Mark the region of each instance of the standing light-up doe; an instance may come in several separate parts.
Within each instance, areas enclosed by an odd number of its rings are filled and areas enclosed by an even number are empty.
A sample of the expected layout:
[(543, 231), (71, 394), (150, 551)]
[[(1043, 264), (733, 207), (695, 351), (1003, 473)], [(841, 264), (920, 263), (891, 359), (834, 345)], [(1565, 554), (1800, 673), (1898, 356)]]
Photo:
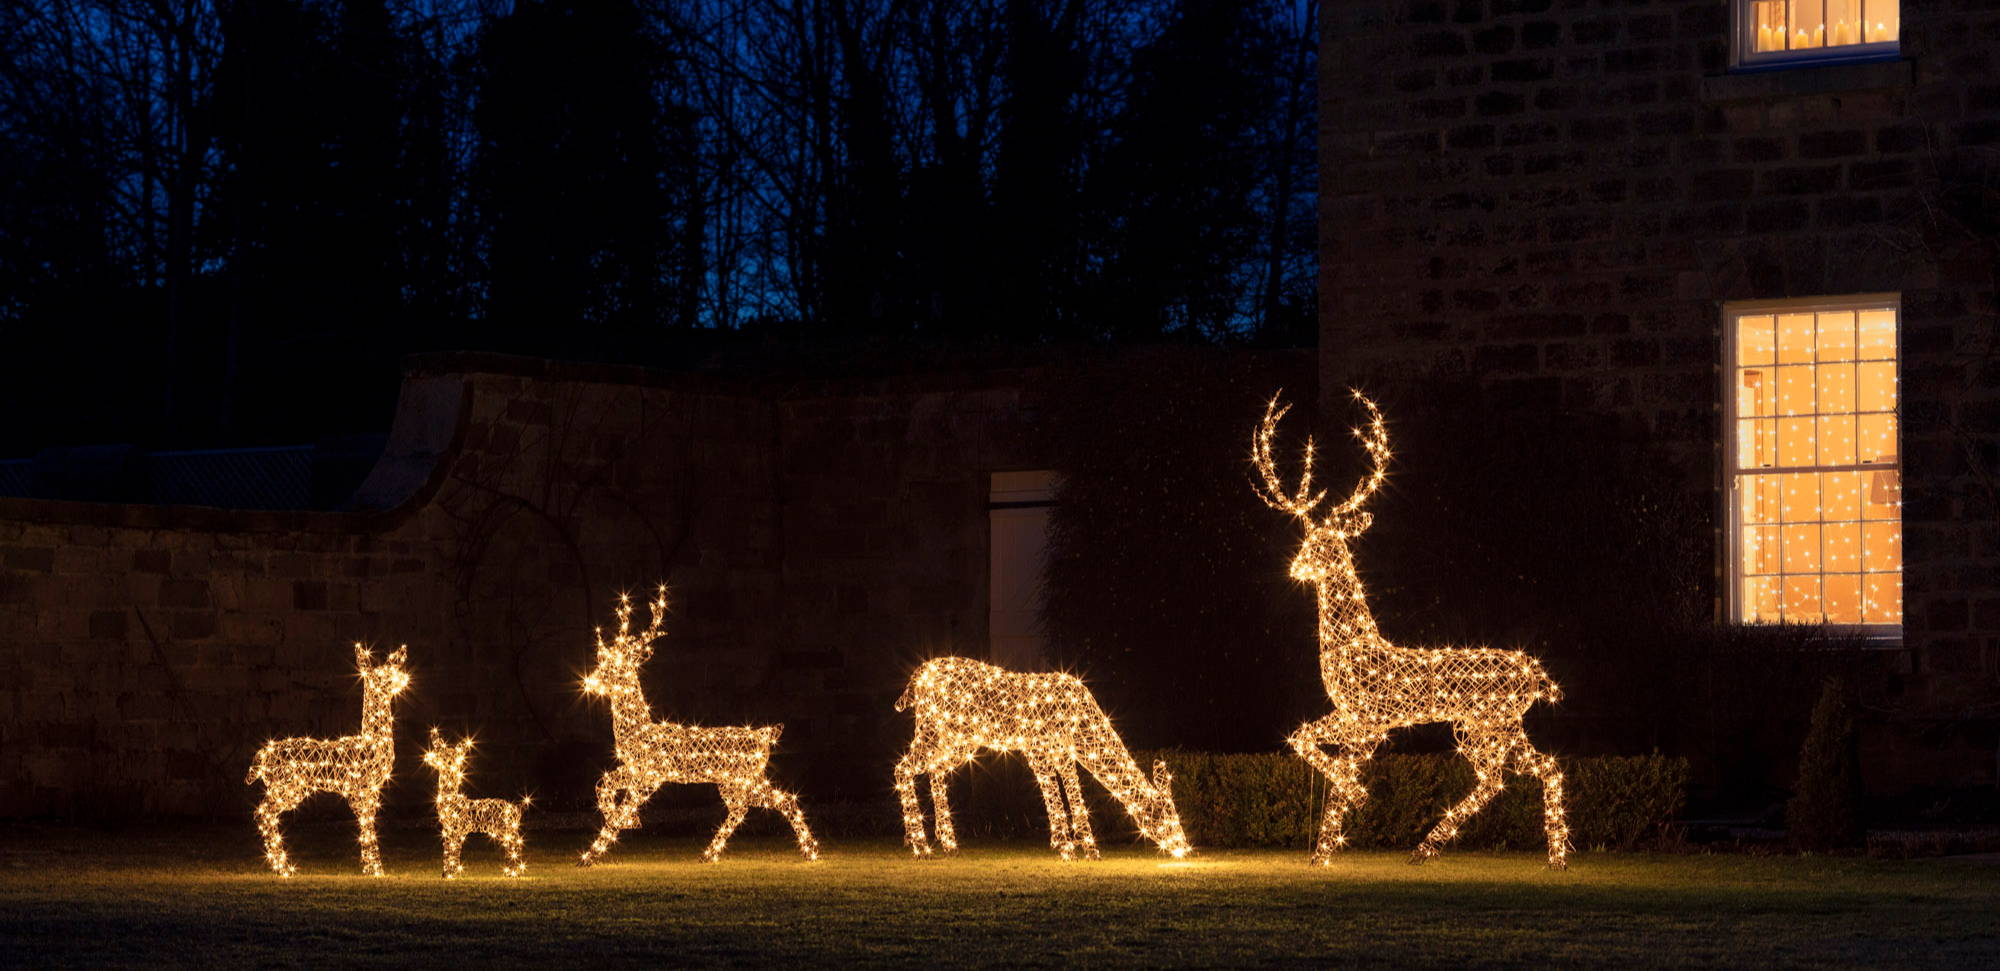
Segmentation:
[(914, 783), (918, 775), (930, 776), (938, 842), (947, 854), (958, 849), (946, 792), (947, 774), (970, 762), (982, 749), (1025, 753), (1041, 789), (1049, 819), (1051, 843), (1064, 860), (1099, 857), (1077, 771), (1079, 762), (1129, 811), (1145, 837), (1178, 859), (1190, 851), (1172, 798), (1171, 779), (1163, 762), (1156, 763), (1151, 781), (1140, 771), (1108, 718), (1080, 679), (1061, 673), (1015, 673), (969, 658), (945, 657), (923, 663), (894, 707), (899, 711), (915, 708), (916, 724), (912, 746), (895, 766), (895, 786), (902, 804), (907, 843), (919, 858), (932, 853)]
[(462, 794), (466, 763), (474, 741), (470, 736), (455, 743), (447, 743), (434, 726), (430, 731), (430, 745), (423, 756), (424, 762), (436, 771), (438, 779), (436, 809), (443, 842), (443, 876), (448, 879), (462, 874), (461, 850), (468, 835), (484, 833), (499, 843), (507, 858), (502, 872), (509, 877), (519, 877), (525, 872), (524, 843), (521, 834), (522, 816), (530, 800), (525, 797), (518, 803), (496, 798), (472, 799)]
[(363, 683), (363, 719), (360, 734), (331, 739), (296, 737), (269, 741), (256, 753), (245, 784), (265, 783), (265, 795), (255, 813), (270, 867), (287, 878), (297, 873), (284, 848), (279, 819), (315, 792), (332, 792), (347, 799), (357, 819), (363, 872), (376, 877), (383, 874), (375, 825), (383, 787), (388, 781), (394, 761), (392, 699), (410, 683), (405, 667), (408, 646), (398, 647), (380, 666), (373, 664), (370, 652), (357, 642), (354, 655)]
[(1536, 751), (1525, 734), (1521, 716), (1539, 700), (1559, 701), (1562, 693), (1536, 660), (1521, 652), (1486, 648), (1409, 649), (1396, 647), (1381, 635), (1367, 605), (1349, 542), (1372, 524), (1372, 515), (1359, 508), (1383, 483), (1390, 454), (1383, 418), (1374, 403), (1357, 391), (1352, 395), (1370, 416), (1367, 427), (1354, 432), (1371, 459), (1372, 469), (1351, 496), (1314, 517), (1327, 492), (1312, 490), (1313, 443), (1308, 438), (1299, 488), (1287, 493), (1278, 476), (1271, 445), (1277, 424), (1288, 410), (1274, 395), (1252, 439), (1252, 460), (1263, 482), (1259, 494), (1268, 505), (1297, 517), (1306, 525), (1306, 537), (1290, 568), (1291, 576), (1317, 589), (1321, 675), (1335, 712), (1300, 727), (1287, 739), (1295, 751), (1328, 779), (1331, 791), (1311, 860), (1324, 866), (1346, 841), (1341, 828), (1344, 812), (1367, 798), (1360, 769), (1394, 728), (1450, 721), (1461, 753), (1472, 763), (1476, 779), (1473, 790), (1450, 810), (1414, 851), (1412, 863), (1433, 857), (1458, 835), (1463, 824), (1503, 788), (1503, 774), (1510, 769), (1538, 777), (1543, 784), (1548, 863), (1554, 869), (1566, 867), (1568, 834), (1563, 803), (1563, 776), (1554, 757)]
[(703, 853), (704, 861), (715, 862), (750, 807), (772, 808), (785, 816), (795, 833), (800, 852), (809, 860), (818, 859), (818, 846), (795, 796), (772, 785), (766, 777), (766, 766), (783, 726), (713, 728), (653, 721), (640, 684), (639, 669), (653, 654), (652, 642), (665, 635), (662, 626), (667, 610), (667, 590), (663, 584), (652, 604), (649, 627), (636, 633), (631, 628), (631, 598), (621, 594), (615, 635), (607, 642), (600, 627), (596, 633), (597, 666), (584, 680), (584, 691), (608, 697), (611, 707), (618, 766), (603, 775), (597, 785), (597, 801), (604, 820), (599, 835), (581, 857), (580, 866), (590, 866), (610, 848), (620, 830), (637, 826), (637, 809), (665, 783), (710, 783), (716, 785), (729, 813)]

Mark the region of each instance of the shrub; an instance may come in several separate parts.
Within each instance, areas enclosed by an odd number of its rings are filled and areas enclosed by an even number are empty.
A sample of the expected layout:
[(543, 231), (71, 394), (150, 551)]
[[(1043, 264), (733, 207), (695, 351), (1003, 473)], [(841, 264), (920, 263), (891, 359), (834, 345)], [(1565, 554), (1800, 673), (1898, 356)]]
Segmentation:
[[(1289, 753), (1221, 754), (1170, 750), (1145, 757), (1165, 759), (1174, 775), (1174, 793), (1184, 826), (1195, 845), (1217, 847), (1310, 845), (1324, 804), (1324, 785), (1308, 764)], [(1572, 843), (1580, 848), (1631, 848), (1656, 835), (1682, 806), (1688, 773), (1687, 760), (1657, 755), (1564, 759)], [(1446, 754), (1384, 755), (1370, 761), (1364, 779), (1371, 797), (1348, 817), (1347, 833), (1354, 846), (1408, 848), (1417, 844), (1451, 804), (1472, 788), (1472, 772), (1465, 760)], [(1513, 776), (1507, 788), (1470, 822), (1458, 845), (1470, 847), (1528, 849), (1543, 845), (1540, 783), (1529, 776)]]
[(1801, 752), (1795, 795), (1789, 802), (1786, 817), (1792, 840), (1800, 849), (1820, 851), (1860, 845), (1864, 834), (1860, 815), (1861, 789), (1852, 694), (1844, 678), (1829, 677), (1812, 712), (1811, 724)]

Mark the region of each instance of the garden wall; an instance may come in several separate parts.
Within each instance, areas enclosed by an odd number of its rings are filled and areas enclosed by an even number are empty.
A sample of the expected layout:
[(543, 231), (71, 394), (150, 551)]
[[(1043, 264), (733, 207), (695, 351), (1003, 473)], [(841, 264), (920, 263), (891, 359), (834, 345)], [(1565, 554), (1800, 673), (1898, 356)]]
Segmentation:
[(255, 799), (241, 779), (252, 751), (268, 736), (352, 732), (360, 711), (349, 643), (410, 644), (414, 686), (398, 700), (399, 771), (391, 804), (427, 801), (429, 780), (416, 761), (418, 733), (429, 724), (481, 735), (475, 779), (495, 793), (532, 788), (544, 804), (583, 801), (610, 748), (607, 716), (574, 689), (592, 659), (590, 628), (608, 622), (615, 592), (670, 579), (676, 609), (647, 681), (656, 711), (693, 720), (785, 722), (777, 774), (820, 797), (887, 788), (892, 702), (909, 667), (932, 652), (985, 649), (986, 491), (989, 471), (1026, 466), (1020, 375), (947, 375), (928, 379), (775, 386), (633, 369), (457, 355), (417, 363), (408, 374), (388, 451), (348, 512), (276, 512), (0, 499), (0, 815), (238, 814)]

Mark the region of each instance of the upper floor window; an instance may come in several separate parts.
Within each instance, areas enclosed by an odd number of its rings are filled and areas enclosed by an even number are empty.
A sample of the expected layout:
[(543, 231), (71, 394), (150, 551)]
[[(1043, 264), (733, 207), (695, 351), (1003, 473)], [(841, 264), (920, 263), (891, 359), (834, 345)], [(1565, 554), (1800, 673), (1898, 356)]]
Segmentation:
[(1880, 634), (1899, 634), (1902, 616), (1901, 477), (1898, 428), (1898, 298), (1884, 295), (1729, 305), (1726, 309), (1726, 403), (1730, 433), (1724, 436), (1729, 496), (1729, 617), (1736, 623), (1828, 623)]
[(1735, 0), (1737, 32), (1734, 63), (1740, 68), (1763, 67), (1869, 58), (1897, 54), (1900, 25), (1900, 0)]

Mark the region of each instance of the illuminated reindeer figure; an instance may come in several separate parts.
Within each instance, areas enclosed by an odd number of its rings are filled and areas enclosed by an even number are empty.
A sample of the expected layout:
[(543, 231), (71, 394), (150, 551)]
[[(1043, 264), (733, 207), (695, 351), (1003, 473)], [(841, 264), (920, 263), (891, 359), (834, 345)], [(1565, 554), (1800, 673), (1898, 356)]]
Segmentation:
[(521, 830), (522, 817), (529, 800), (525, 797), (518, 803), (496, 798), (471, 799), (462, 794), (466, 762), (475, 740), (468, 737), (455, 744), (446, 742), (435, 727), (430, 732), (430, 746), (423, 756), (424, 762), (436, 771), (438, 778), (436, 809), (443, 840), (443, 877), (450, 879), (462, 874), (461, 849), (468, 836), (475, 833), (484, 833), (499, 843), (507, 858), (502, 872), (509, 877), (520, 877), (525, 871)]
[(399, 647), (379, 666), (374, 665), (369, 650), (356, 643), (355, 658), (363, 683), (363, 719), (360, 734), (325, 740), (303, 736), (269, 741), (256, 753), (245, 784), (265, 783), (265, 796), (255, 812), (270, 867), (287, 878), (296, 872), (284, 849), (279, 819), (315, 792), (332, 792), (348, 800), (357, 820), (363, 870), (374, 877), (383, 875), (375, 824), (383, 787), (388, 781), (394, 760), (392, 700), (411, 680), (404, 669), (408, 647)]
[[(1171, 779), (1163, 762), (1156, 762), (1150, 783), (1135, 763), (1108, 718), (1080, 679), (1061, 673), (1016, 673), (964, 657), (934, 658), (920, 666), (894, 708), (899, 711), (915, 708), (916, 724), (912, 745), (895, 766), (895, 784), (903, 809), (907, 843), (919, 858), (932, 853), (915, 787), (916, 776), (929, 775), (938, 842), (947, 854), (958, 849), (946, 792), (947, 774), (970, 762), (982, 749), (1024, 753), (1041, 789), (1049, 819), (1051, 843), (1064, 860), (1099, 857), (1077, 771), (1079, 761), (1127, 808), (1145, 837), (1178, 859), (1190, 851), (1171, 795)], [(1069, 803), (1066, 811), (1057, 786), (1058, 774)]]
[(621, 594), (616, 635), (607, 643), (600, 628), (597, 632), (597, 667), (584, 681), (584, 691), (610, 698), (618, 766), (604, 774), (597, 785), (597, 800), (604, 821), (600, 832), (579, 863), (588, 867), (607, 851), (620, 830), (637, 826), (636, 811), (665, 783), (710, 783), (716, 785), (729, 813), (703, 853), (704, 861), (715, 862), (751, 807), (772, 808), (787, 817), (802, 853), (808, 860), (818, 859), (818, 847), (795, 796), (772, 785), (766, 777), (766, 766), (783, 726), (711, 728), (653, 721), (640, 684), (639, 669), (652, 655), (652, 643), (663, 635), (662, 626), (667, 608), (666, 588), (662, 585), (651, 607), (650, 627), (635, 634), (631, 629), (632, 606), (629, 597)]
[(1472, 763), (1476, 779), (1473, 790), (1449, 810), (1413, 853), (1412, 863), (1433, 857), (1458, 834), (1461, 826), (1503, 788), (1503, 773), (1510, 769), (1538, 777), (1543, 782), (1544, 818), (1549, 866), (1565, 868), (1569, 839), (1563, 805), (1563, 776), (1555, 759), (1534, 749), (1521, 725), (1524, 713), (1540, 700), (1560, 701), (1561, 691), (1536, 660), (1521, 652), (1486, 648), (1407, 649), (1394, 646), (1380, 634), (1367, 604), (1349, 543), (1373, 522), (1361, 506), (1383, 484), (1390, 455), (1386, 430), (1377, 406), (1357, 391), (1353, 397), (1369, 413), (1368, 427), (1354, 432), (1372, 460), (1372, 469), (1351, 496), (1314, 518), (1315, 509), (1328, 495), (1312, 489), (1313, 444), (1308, 440), (1299, 488), (1289, 494), (1280, 482), (1270, 448), (1275, 428), (1289, 408), (1273, 397), (1253, 438), (1252, 459), (1264, 484), (1258, 494), (1272, 507), (1292, 514), (1306, 524), (1306, 537), (1290, 568), (1291, 577), (1317, 587), (1321, 678), (1336, 710), (1302, 726), (1287, 739), (1293, 749), (1329, 780), (1331, 791), (1311, 861), (1324, 866), (1344, 843), (1342, 814), (1368, 796), (1360, 780), (1361, 768), (1392, 729), (1450, 721), (1461, 753)]

